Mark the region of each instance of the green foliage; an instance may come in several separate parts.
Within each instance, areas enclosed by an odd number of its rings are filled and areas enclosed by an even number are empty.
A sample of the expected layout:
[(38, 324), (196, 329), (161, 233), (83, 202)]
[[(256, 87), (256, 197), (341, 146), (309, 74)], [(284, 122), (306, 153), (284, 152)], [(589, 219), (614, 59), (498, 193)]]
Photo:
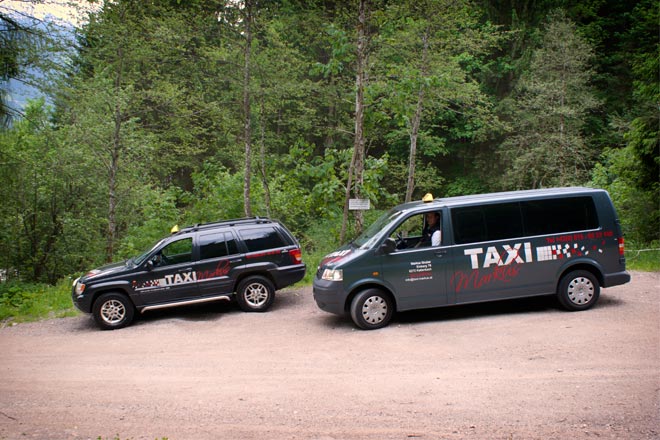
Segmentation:
[[(429, 191), (437, 197), (545, 185), (587, 184), (608, 189), (617, 207), (627, 239), (637, 244), (660, 240), (659, 189), (660, 161), (657, 8), (652, 0), (588, 2), (580, 5), (546, 1), (506, 3), (487, 0), (371, 2), (365, 112), (366, 158), (363, 193), (375, 207), (365, 217), (405, 200), (412, 144), (416, 135), (414, 201)], [(39, 56), (17, 60), (17, 47), (7, 40), (7, 68), (14, 69), (18, 60), (58, 67), (60, 75), (44, 77), (46, 97), (24, 108), (24, 116), (0, 131), (0, 269), (14, 280), (50, 283), (114, 259), (131, 257), (168, 233), (171, 227), (243, 216), (244, 151), (243, 78), (244, 38), (240, 7), (229, 3), (119, 0), (106, 3), (77, 34), (77, 43), (67, 58), (52, 55), (62, 49), (54, 39), (44, 39)], [(261, 2), (255, 5), (251, 66), (252, 197), (253, 214), (281, 219), (303, 243), (306, 253), (316, 260), (337, 246), (349, 164), (354, 141), (356, 4), (351, 2)], [(566, 13), (547, 14), (564, 4)]]
[(656, 272), (660, 271), (660, 242), (656, 241), (645, 245), (627, 241), (625, 245), (626, 247), (625, 255), (626, 259), (626, 268), (629, 270), (634, 270), (652, 272)]
[(660, 239), (660, 209), (658, 205), (658, 192), (655, 188), (645, 189), (639, 183), (639, 161), (633, 148), (629, 146), (622, 149), (608, 149), (603, 154), (602, 163), (597, 164), (593, 172), (592, 182), (594, 186), (606, 189), (612, 198), (619, 215), (625, 237), (633, 242), (644, 243)]
[(53, 317), (63, 317), (77, 314), (71, 301), (71, 280), (67, 278), (60, 281), (55, 286), (40, 284), (16, 282), (0, 282), (0, 321), (24, 322)]
[(172, 227), (178, 224), (180, 220), (180, 211), (177, 207), (177, 202), (181, 195), (177, 188), (171, 188), (167, 190), (146, 187), (140, 189), (140, 199), (145, 201), (134, 213), (136, 219), (128, 228), (118, 247), (117, 258), (126, 259), (137, 255), (146, 250), (158, 240), (168, 235)]
[(590, 69), (589, 60), (594, 56), (591, 47), (579, 36), (574, 25), (560, 9), (551, 13), (544, 28), (542, 45), (534, 51), (530, 68), (517, 85), (514, 99), (511, 103), (513, 132), (502, 145), (500, 154), (503, 160), (512, 165), (505, 170), (505, 178), (502, 183), (504, 188), (517, 189), (575, 185), (587, 182), (587, 173), (592, 163), (593, 154), (589, 149), (582, 135), (586, 115), (599, 104), (589, 86)]

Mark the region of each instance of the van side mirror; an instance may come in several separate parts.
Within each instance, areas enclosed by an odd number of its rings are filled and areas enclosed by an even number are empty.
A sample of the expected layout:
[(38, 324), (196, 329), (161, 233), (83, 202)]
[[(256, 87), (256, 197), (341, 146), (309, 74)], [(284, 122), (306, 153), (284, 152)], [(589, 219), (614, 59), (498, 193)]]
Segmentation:
[(396, 241), (392, 238), (386, 238), (379, 248), (379, 253), (384, 254), (388, 254), (394, 252), (396, 249)]

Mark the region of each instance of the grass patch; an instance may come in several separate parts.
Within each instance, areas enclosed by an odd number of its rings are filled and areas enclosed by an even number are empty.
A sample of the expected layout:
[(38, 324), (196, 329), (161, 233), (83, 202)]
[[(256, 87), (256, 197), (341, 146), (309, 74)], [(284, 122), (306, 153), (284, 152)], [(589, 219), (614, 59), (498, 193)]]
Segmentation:
[(626, 267), (628, 270), (647, 271), (660, 271), (660, 242), (655, 242), (647, 245), (641, 245), (626, 243), (625, 258), (626, 256)]
[(71, 280), (64, 279), (54, 286), (42, 284), (15, 282), (0, 283), (0, 322), (26, 322), (39, 320), (44, 318), (74, 316), (78, 313), (71, 300)]

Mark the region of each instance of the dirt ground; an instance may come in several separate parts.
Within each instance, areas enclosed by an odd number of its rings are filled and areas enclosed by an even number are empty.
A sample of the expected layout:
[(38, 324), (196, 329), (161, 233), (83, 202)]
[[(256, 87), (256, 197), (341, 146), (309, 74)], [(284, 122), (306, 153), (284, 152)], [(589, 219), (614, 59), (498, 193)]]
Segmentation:
[(598, 305), (589, 311), (569, 313), (559, 309), (553, 297), (401, 313), (389, 327), (371, 332), (356, 330), (349, 319), (326, 314), (315, 307), (310, 288), (279, 291), (273, 310), (264, 314), (246, 314), (227, 302), (146, 314), (130, 327), (116, 331), (99, 331), (87, 315), (0, 328), (0, 439), (318, 439), (660, 439), (660, 273), (634, 273), (631, 284), (603, 290)]

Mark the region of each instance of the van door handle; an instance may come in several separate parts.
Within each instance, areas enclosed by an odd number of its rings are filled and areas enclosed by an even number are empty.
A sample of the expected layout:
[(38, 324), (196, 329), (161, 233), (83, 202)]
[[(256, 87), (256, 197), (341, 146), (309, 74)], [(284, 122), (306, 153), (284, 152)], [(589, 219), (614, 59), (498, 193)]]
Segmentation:
[(446, 250), (439, 250), (435, 252), (435, 255), (441, 258), (448, 253), (447, 252)]

